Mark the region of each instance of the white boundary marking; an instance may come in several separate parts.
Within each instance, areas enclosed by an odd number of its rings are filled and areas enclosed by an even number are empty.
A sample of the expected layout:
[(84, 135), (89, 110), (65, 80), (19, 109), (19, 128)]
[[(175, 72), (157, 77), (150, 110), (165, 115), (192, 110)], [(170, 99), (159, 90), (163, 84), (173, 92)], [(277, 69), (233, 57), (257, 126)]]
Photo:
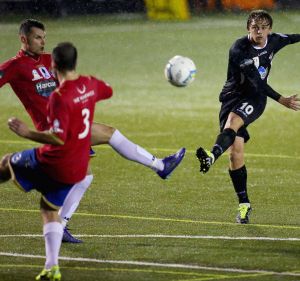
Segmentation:
[[(279, 272), (264, 270), (249, 270), (234, 268), (229, 268), (211, 267), (198, 265), (186, 264), (165, 263), (147, 262), (140, 261), (118, 260), (106, 260), (98, 259), (84, 258), (78, 257), (78, 258), (62, 256), (58, 258), (61, 260), (71, 261), (88, 262), (108, 264), (114, 264), (131, 265), (142, 266), (159, 267), (168, 268), (189, 269), (193, 269), (213, 271), (227, 272), (238, 273), (246, 273), (275, 275), (288, 276), (300, 276), (300, 273), (290, 272)], [(45, 256), (38, 255), (24, 254), (4, 252), (0, 252), (0, 256), (16, 257), (31, 258), (45, 259)]]
[[(192, 236), (194, 235), (178, 235), (156, 234), (134, 234), (114, 235), (106, 234), (104, 235), (98, 234), (93, 235), (83, 234), (74, 234), (74, 236), (82, 238), (94, 238), (92, 237), (99, 238), (159, 238), (182, 239), (204, 239), (227, 240), (246, 240), (269, 241), (290, 241), (300, 242), (300, 238), (287, 238), (267, 237), (244, 237), (222, 236), (199, 235)], [(43, 237), (43, 235), (39, 234), (4, 234), (0, 236), (0, 238), (19, 237), (26, 237), (30, 238)]]

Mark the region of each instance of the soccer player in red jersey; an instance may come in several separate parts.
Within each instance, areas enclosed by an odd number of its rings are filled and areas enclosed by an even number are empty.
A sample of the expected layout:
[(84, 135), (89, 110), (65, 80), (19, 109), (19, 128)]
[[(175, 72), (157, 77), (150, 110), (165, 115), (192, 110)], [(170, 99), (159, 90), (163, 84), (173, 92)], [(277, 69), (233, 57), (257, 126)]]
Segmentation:
[[(45, 28), (42, 22), (29, 19), (21, 23), (19, 33), (21, 44), (21, 48), (17, 55), (0, 65), (0, 87), (7, 83), (9, 83), (31, 117), (37, 130), (41, 131), (49, 129), (46, 117), (46, 109), (50, 94), (59, 84), (51, 70), (51, 54), (44, 53), (45, 43)], [(166, 179), (183, 159), (185, 152), (184, 148), (180, 149), (178, 152), (163, 159), (157, 158), (147, 151), (129, 140), (116, 129), (106, 125), (97, 123), (91, 124), (91, 145), (108, 144), (116, 151), (125, 158), (147, 166), (154, 170), (162, 179)], [(68, 222), (78, 205), (85, 192), (93, 180), (93, 175), (88, 175), (85, 180), (72, 188), (68, 195), (60, 212), (64, 226)], [(64, 234), (64, 242), (70, 242), (77, 243), (81, 241), (73, 237), (65, 227)]]
[(85, 179), (88, 168), (91, 132), (91, 125), (93, 121), (95, 102), (112, 97), (112, 89), (107, 83), (90, 76), (81, 76), (75, 72), (77, 57), (77, 49), (70, 43), (60, 43), (53, 49), (53, 65), (59, 81), (60, 85), (49, 97), (47, 116), (49, 130), (41, 132), (29, 130), (25, 123), (16, 118), (9, 118), (8, 127), (19, 136), (45, 144), (40, 147), (11, 154), (4, 156), (0, 164), (0, 183), (11, 179), (26, 192), (36, 188), (42, 195), (40, 203), (46, 250), (46, 262), (43, 270), (36, 278), (36, 280), (61, 280), (61, 275), (58, 264), (58, 259), (63, 233), (63, 227), (58, 211), (72, 187), (77, 183)]

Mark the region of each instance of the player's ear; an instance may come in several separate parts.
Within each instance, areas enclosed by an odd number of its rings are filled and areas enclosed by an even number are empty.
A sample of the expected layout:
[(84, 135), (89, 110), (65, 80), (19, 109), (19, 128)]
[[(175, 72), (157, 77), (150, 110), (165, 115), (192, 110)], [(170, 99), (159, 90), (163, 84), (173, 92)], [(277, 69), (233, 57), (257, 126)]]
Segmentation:
[(19, 38), (20, 36), (20, 40), (22, 44), (27, 44), (28, 42), (27, 37), (24, 35), (20, 35)]

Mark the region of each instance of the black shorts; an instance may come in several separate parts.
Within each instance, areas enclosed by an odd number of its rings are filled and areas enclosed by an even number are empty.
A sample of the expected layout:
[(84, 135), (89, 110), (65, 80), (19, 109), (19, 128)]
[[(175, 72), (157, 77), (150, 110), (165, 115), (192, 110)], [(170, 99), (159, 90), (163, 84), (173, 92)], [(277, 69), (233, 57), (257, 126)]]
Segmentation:
[(227, 121), (230, 112), (234, 112), (243, 119), (244, 125), (237, 131), (237, 136), (244, 138), (244, 141), (247, 142), (250, 138), (247, 128), (248, 125), (252, 123), (261, 116), (265, 109), (267, 100), (267, 96), (260, 96), (256, 97), (242, 97), (244, 98), (239, 97), (228, 100), (222, 103), (219, 115), (220, 127), (220, 131), (222, 132)]

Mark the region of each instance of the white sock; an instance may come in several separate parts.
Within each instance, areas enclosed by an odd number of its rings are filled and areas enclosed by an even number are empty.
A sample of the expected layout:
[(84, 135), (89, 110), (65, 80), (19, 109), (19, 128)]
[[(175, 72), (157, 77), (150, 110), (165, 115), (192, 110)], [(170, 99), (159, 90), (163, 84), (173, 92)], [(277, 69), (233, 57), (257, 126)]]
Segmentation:
[(81, 199), (93, 180), (93, 175), (87, 175), (83, 180), (77, 183), (72, 187), (67, 196), (62, 206), (59, 211), (59, 216), (61, 217), (62, 221), (62, 225), (65, 227), (67, 223), (70, 219), (77, 208)]
[(50, 223), (46, 223), (43, 227), (43, 231), (45, 242), (46, 257), (45, 268), (48, 269), (55, 265), (58, 265), (58, 258), (62, 240), (63, 232), (63, 227), (61, 223), (57, 222), (48, 222)]
[(137, 162), (153, 169), (154, 170), (163, 170), (164, 166), (162, 160), (157, 158), (151, 154), (141, 147), (134, 143), (129, 140), (117, 130), (116, 129), (109, 141), (109, 143), (113, 149), (119, 153), (120, 155), (129, 160)]

